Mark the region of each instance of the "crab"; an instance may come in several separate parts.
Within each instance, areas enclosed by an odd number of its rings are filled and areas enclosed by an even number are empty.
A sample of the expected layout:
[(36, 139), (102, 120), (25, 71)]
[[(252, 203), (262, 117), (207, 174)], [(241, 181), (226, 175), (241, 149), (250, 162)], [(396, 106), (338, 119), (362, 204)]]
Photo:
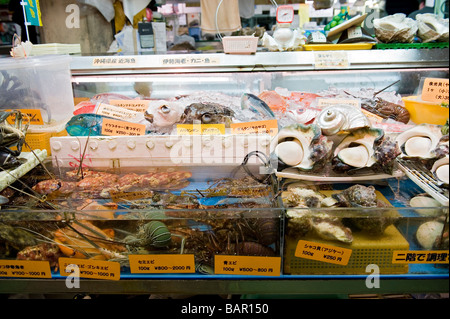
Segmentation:
[[(21, 154), (23, 146), (25, 142), (25, 138), (27, 130), (28, 130), (29, 122), (24, 125), (23, 122), (23, 115), (20, 111), (16, 110), (10, 111), (0, 111), (0, 167), (5, 168), (16, 166), (21, 164), (17, 157)], [(12, 125), (8, 124), (6, 120), (10, 115), (15, 115), (14, 124)], [(17, 149), (13, 149), (14, 146)]]

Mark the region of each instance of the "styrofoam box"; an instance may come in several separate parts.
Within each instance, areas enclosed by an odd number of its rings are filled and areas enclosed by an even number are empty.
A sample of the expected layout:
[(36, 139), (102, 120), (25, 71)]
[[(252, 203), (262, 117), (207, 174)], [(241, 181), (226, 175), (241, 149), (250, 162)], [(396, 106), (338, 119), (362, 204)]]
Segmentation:
[[(253, 152), (257, 152), (268, 157), (270, 153), (271, 136), (264, 134), (256, 135), (201, 135), (188, 136), (170, 135), (122, 136), (106, 137), (108, 136), (94, 137), (51, 137), (50, 143), (53, 165), (61, 167), (78, 167), (81, 161), (84, 167), (122, 167), (165, 166), (184, 166), (188, 165), (197, 166), (234, 166), (242, 164), (246, 157)], [(261, 164), (261, 160), (255, 156), (248, 156), (248, 164)]]
[(73, 114), (74, 109), (73, 92), (71, 82), (71, 74), (70, 67), (71, 57), (67, 55), (50, 55), (24, 58), (0, 58), (0, 96), (2, 97), (0, 101), (0, 110), (11, 109), (40, 109), (45, 124), (52, 122), (65, 120)]

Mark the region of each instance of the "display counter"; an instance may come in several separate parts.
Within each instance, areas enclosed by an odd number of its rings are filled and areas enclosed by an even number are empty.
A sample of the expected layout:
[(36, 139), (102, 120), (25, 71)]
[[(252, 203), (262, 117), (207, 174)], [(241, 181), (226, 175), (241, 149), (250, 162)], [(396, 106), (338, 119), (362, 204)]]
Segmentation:
[[(33, 241), (59, 246), (58, 257), (46, 278), (16, 278), (4, 275), (0, 280), (0, 293), (91, 294), (175, 294), (286, 295), (305, 294), (327, 295), (419, 293), (448, 293), (448, 186), (437, 183), (445, 198), (439, 200), (395, 160), (391, 171), (377, 165), (362, 173), (329, 173), (332, 156), (324, 159), (319, 170), (294, 172), (290, 168), (305, 167), (304, 159), (284, 171), (286, 162), (273, 163), (274, 144), (291, 143), (297, 135), (306, 136), (315, 132), (311, 123), (294, 126), (294, 136), (280, 135), (293, 119), (281, 118), (274, 134), (236, 134), (227, 123), (214, 135), (169, 134), (158, 131), (138, 137), (97, 136), (90, 132), (88, 136), (53, 136), (50, 141), (48, 159), (25, 177), (40, 199), (29, 209), (23, 208), (31, 202), (22, 198), (2, 206), (0, 223), (3, 227), (3, 266), (29, 245), (9, 248), (6, 230), (16, 227), (36, 236)], [(303, 107), (314, 98), (337, 92), (356, 91), (380, 92), (388, 89), (402, 96), (416, 95), (423, 78), (448, 78), (448, 49), (399, 50), (312, 51), (274, 53), (261, 51), (253, 55), (204, 54), (180, 54), (125, 56), (94, 56), (72, 57), (71, 65), (73, 93), (76, 102), (125, 97), (139, 101), (152, 100), (181, 101), (192, 98), (195, 102), (207, 100), (244, 108), (243, 97), (260, 96), (261, 92), (298, 93), (296, 102)], [(111, 262), (120, 267), (114, 278), (82, 277), (79, 289), (68, 288), (64, 268), (71, 258)], [(182, 267), (190, 266), (190, 272), (149, 270), (150, 265), (165, 255), (190, 257)], [(368, 130), (366, 136), (384, 131), (374, 141), (396, 140), (400, 134), (417, 126), (410, 122), (400, 128), (377, 122), (376, 128)], [(412, 204), (411, 200), (424, 194), (439, 205)], [(353, 198), (363, 190), (374, 203), (357, 202)], [(425, 226), (437, 228), (426, 240), (419, 236)], [(335, 149), (340, 143), (337, 138), (327, 137)], [(150, 231), (151, 243), (138, 237)], [(89, 249), (75, 242), (80, 236)], [(173, 265), (166, 261), (159, 269)], [(82, 230), (87, 222), (89, 235)], [(86, 260), (77, 266), (88, 267)], [(140, 256), (131, 261), (129, 255)]]

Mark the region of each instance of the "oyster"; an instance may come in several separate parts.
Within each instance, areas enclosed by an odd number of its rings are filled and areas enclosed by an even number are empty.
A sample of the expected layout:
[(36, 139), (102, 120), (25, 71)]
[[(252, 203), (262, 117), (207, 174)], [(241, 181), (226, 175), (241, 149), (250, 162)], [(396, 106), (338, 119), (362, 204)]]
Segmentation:
[(387, 173), (391, 172), (396, 159), (400, 154), (400, 150), (397, 143), (384, 135), (384, 130), (373, 128), (362, 128), (353, 131), (346, 137), (342, 141), (336, 148), (334, 152), (334, 157), (332, 161), (333, 170), (340, 173), (349, 172), (359, 169), (367, 168), (378, 169)]
[(404, 43), (412, 43), (416, 34), (418, 29), (417, 22), (411, 18), (407, 18), (405, 14), (401, 13), (391, 15), (378, 19), (374, 19), (373, 22), (376, 37), (380, 42), (387, 43), (397, 42)]
[(436, 15), (429, 13), (424, 14), (420, 14), (416, 15), (416, 19), (418, 27), (417, 35), (421, 38), (424, 43), (435, 41), (442, 42), (449, 42), (449, 19), (443, 19)]
[(397, 136), (396, 140), (402, 151), (401, 157), (408, 157), (426, 159), (436, 158), (436, 150), (438, 147), (442, 137), (441, 127), (437, 125), (425, 124), (420, 124), (402, 133)]
[(311, 171), (323, 167), (332, 154), (332, 147), (333, 143), (323, 136), (319, 127), (313, 124), (305, 126), (300, 124), (296, 124), (283, 128), (272, 142), (271, 149), (276, 158), (283, 164), (297, 168), (301, 170), (306, 170)]
[(336, 204), (341, 207), (377, 207), (377, 197), (374, 186), (364, 186), (358, 184), (346, 189), (339, 193), (333, 194), (332, 196), (337, 202)]
[(323, 134), (328, 136), (337, 134), (341, 131), (346, 131), (366, 127), (372, 126), (369, 120), (361, 110), (350, 105), (341, 104), (327, 107), (320, 112), (315, 121), (315, 122), (321, 129)]

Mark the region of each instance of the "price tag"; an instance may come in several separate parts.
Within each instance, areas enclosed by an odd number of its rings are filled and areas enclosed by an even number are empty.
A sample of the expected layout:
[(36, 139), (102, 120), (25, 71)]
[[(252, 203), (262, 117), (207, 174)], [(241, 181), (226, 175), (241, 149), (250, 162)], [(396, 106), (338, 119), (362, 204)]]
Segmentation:
[(315, 65), (315, 69), (347, 69), (350, 65), (347, 52), (345, 51), (314, 51)]
[(445, 102), (449, 104), (449, 79), (435, 78), (425, 78), (422, 91), (422, 101), (441, 103)]
[[(120, 263), (116, 262), (105, 261), (99, 260), (77, 259), (73, 258), (59, 258), (59, 267), (61, 276), (78, 276), (81, 278), (111, 280), (117, 281), (120, 280)], [(69, 265), (75, 265), (78, 271), (72, 272), (65, 272)], [(68, 267), (72, 269), (74, 267)]]
[(135, 112), (144, 113), (148, 109), (150, 102), (149, 100), (111, 100), (109, 101), (110, 105), (121, 107)]
[(397, 264), (401, 263), (402, 264), (449, 264), (449, 250), (437, 250), (435, 251), (394, 251), (393, 256), (392, 263)]
[(245, 275), (260, 276), (280, 276), (281, 268), (281, 257), (266, 257), (244, 256), (215, 255), (215, 274)]
[(278, 124), (277, 120), (268, 120), (266, 121), (260, 121), (240, 123), (233, 123), (230, 125), (233, 134), (269, 134), (272, 136), (278, 135)]
[(51, 272), (50, 265), (48, 261), (33, 261), (11, 260), (0, 260), (0, 277), (28, 278), (51, 278)]
[[(37, 109), (18, 109), (22, 114), (23, 119), (21, 124), (25, 125), (29, 123), (31, 125), (44, 125), (43, 116), (42, 118), (41, 110)], [(13, 114), (7, 118), (7, 122), (12, 125), (14, 125), (16, 116)], [(11, 109), (7, 110), (4, 110), (7, 112), (12, 111)]]
[(140, 124), (121, 121), (110, 119), (104, 118), (102, 125), (102, 135), (111, 136), (140, 136), (145, 135), (146, 128), (144, 124)]
[(143, 113), (137, 112), (118, 106), (111, 105), (103, 103), (98, 103), (94, 110), (95, 113), (104, 116), (109, 117), (120, 120), (134, 122), (138, 122), (144, 120), (145, 118)]
[(129, 255), (130, 267), (130, 272), (139, 274), (148, 273), (195, 273), (195, 264), (194, 255), (170, 255), (163, 254), (159, 255)]
[(177, 127), (177, 134), (185, 136), (186, 135), (224, 135), (225, 133), (225, 124), (178, 124)]
[(297, 245), (295, 253), (295, 256), (298, 257), (335, 264), (342, 265), (347, 265), (352, 254), (352, 250), (350, 249), (339, 247), (318, 243), (300, 240)]

